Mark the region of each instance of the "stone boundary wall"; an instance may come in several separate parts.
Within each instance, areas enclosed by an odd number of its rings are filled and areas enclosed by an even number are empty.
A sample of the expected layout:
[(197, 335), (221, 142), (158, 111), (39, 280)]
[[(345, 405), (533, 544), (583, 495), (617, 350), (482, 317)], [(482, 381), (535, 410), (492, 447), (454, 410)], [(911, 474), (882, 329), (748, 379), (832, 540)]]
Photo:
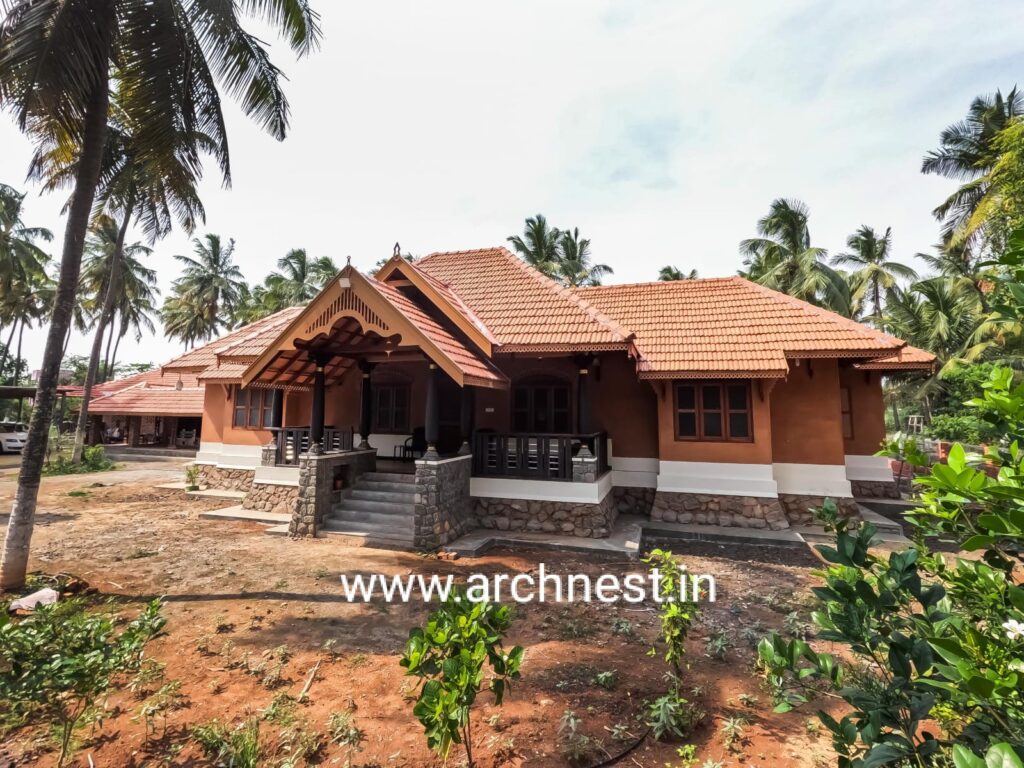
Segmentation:
[(235, 469), (223, 468), (212, 465), (199, 464), (198, 486), (203, 487), (224, 490), (236, 490), (248, 492), (252, 486), (255, 473), (255, 469)]
[(720, 495), (656, 491), (651, 514), (651, 519), (671, 522), (777, 530), (788, 529), (790, 525), (779, 499), (762, 497)]
[(450, 459), (435, 461), (417, 460), (415, 466), (414, 529), (414, 545), (417, 549), (432, 550), (449, 543), (476, 527), (473, 501), (470, 495), (470, 481), (473, 457), (466, 455)]
[(851, 486), (854, 497), (869, 498), (877, 498), (900, 499), (900, 495), (895, 482), (880, 481), (850, 480)]
[(589, 538), (601, 538), (609, 535), (617, 517), (617, 506), (613, 493), (609, 492), (600, 503), (588, 503), (553, 501), (509, 499), (484, 497), (476, 498), (476, 517), (481, 528), (508, 531), (528, 531), (545, 532)]
[(254, 482), (242, 503), (242, 508), (268, 512), (292, 514), (299, 490), (298, 486)]

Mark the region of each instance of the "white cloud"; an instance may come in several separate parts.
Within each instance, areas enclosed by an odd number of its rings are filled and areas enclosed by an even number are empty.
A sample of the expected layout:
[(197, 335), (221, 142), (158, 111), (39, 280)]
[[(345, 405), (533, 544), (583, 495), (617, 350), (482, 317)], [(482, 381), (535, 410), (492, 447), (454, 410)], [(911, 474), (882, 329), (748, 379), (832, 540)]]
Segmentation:
[[(860, 223), (893, 227), (896, 249), (903, 258), (930, 247), (939, 232), (929, 210), (950, 190), (949, 182), (919, 174), (920, 159), (944, 126), (962, 116), (975, 94), (1012, 87), (1021, 53), (1019, 5), (1012, 2), (752, 2), (591, 1), (494, 3), (473, 2), (345, 4), (320, 0), (326, 38), (322, 52), (296, 64), (280, 45), (274, 55), (288, 74), (294, 121), (289, 139), (278, 145), (232, 110), (229, 118), (235, 188), (222, 191), (211, 167), (203, 191), (209, 230), (237, 239), (236, 254), (249, 280), (257, 281), (293, 246), (367, 266), (389, 253), (395, 240), (414, 253), (501, 243), (529, 215), (541, 211), (560, 226), (577, 226), (593, 240), (596, 258), (615, 267), (615, 281), (651, 280), (666, 262), (707, 275), (731, 274), (740, 264), (736, 249), (775, 196), (799, 197), (811, 206), (813, 239), (834, 252)], [(0, 179), (20, 186), (31, 150), (6, 119), (0, 123)], [(165, 290), (178, 271), (171, 255), (189, 250), (187, 238), (177, 232), (158, 246), (152, 259)], [(179, 350), (162, 339), (122, 344), (122, 359), (162, 361)], [(31, 198), (26, 211), (29, 222), (63, 230), (59, 198)], [(40, 330), (28, 335), (31, 363), (41, 358), (44, 335)], [(87, 340), (74, 336), (70, 350), (86, 353)]]

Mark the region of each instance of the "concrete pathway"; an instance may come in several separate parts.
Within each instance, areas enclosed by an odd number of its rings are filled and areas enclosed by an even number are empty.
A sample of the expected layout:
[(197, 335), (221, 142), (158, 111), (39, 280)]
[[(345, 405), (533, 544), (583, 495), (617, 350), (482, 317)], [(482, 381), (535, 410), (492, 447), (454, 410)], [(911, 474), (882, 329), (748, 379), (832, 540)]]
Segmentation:
[(198, 515), (200, 519), (226, 519), (271, 524), (276, 526), (282, 524), (286, 526), (290, 519), (290, 515), (283, 513), (277, 513), (248, 509), (244, 509), (240, 504), (216, 510), (203, 511)]

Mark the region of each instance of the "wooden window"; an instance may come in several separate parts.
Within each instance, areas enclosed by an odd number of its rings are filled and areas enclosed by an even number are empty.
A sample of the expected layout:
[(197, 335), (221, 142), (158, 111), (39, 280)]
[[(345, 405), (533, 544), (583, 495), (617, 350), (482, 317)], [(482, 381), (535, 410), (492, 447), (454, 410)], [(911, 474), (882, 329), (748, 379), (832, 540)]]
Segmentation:
[(722, 441), (753, 441), (750, 387), (749, 382), (677, 382), (675, 386), (675, 432), (677, 440)]
[(852, 408), (852, 404), (849, 387), (840, 387), (842, 433), (845, 440), (853, 440), (854, 434)]
[(374, 415), (373, 432), (378, 433), (405, 434), (410, 433), (410, 386), (406, 383), (373, 383)]
[(274, 426), (274, 390), (250, 390), (234, 386), (233, 391), (234, 402), (233, 411), (233, 426), (237, 428), (264, 429)]

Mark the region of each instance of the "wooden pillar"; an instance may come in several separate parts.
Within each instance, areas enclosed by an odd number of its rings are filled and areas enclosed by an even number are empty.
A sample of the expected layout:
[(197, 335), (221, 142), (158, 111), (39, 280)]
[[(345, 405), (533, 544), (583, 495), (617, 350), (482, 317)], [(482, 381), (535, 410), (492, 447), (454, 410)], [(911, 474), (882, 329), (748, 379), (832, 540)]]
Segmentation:
[(272, 415), (272, 422), (271, 427), (278, 428), (283, 427), (284, 390), (278, 389), (273, 390)]
[(475, 396), (475, 389), (465, 384), (462, 389), (460, 420), (460, 428), (462, 443), (458, 452), (459, 455), (466, 455), (471, 453), (470, 443), (472, 438), (473, 417)]
[(440, 372), (435, 364), (429, 363), (428, 368), (426, 395), (425, 420), (425, 438), (427, 445), (427, 449), (424, 455), (424, 459), (436, 461), (439, 457), (436, 447), (439, 439), (439, 415), (438, 378)]
[(588, 434), (592, 431), (590, 378), (593, 355), (580, 355), (575, 358), (578, 368), (577, 405), (577, 431), (582, 434)]
[(324, 429), (325, 405), (325, 379), (324, 364), (321, 359), (317, 359), (314, 381), (310, 430), (310, 446), (322, 444)]
[(360, 358), (358, 365), (361, 375), (361, 391), (359, 432), (360, 440), (359, 449), (367, 449), (371, 447), (368, 441), (372, 428), (373, 396), (372, 380), (371, 376), (374, 364)]

